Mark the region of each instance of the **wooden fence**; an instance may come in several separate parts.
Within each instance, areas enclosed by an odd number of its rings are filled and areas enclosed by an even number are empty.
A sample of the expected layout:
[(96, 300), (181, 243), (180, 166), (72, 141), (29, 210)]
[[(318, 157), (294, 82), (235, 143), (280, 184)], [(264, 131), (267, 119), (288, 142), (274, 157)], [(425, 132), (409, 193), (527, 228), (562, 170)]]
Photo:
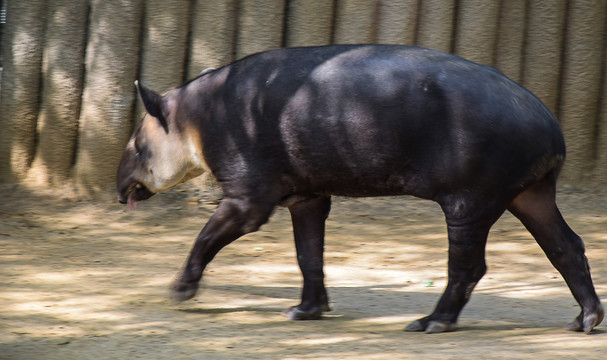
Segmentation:
[(558, 116), (566, 136), (568, 156), (562, 179), (563, 183), (598, 186), (607, 184), (607, 161), (606, 0), (239, 0), (9, 0), (2, 41), (3, 69), (0, 99), (0, 182), (40, 187), (74, 186), (86, 192), (112, 192), (117, 163), (134, 124), (142, 115), (133, 84), (135, 78), (159, 92), (195, 76), (204, 68), (221, 66), (251, 53), (277, 47), (345, 43), (393, 43), (414, 44), (455, 53), (475, 61), (496, 66), (509, 76), (535, 92)]

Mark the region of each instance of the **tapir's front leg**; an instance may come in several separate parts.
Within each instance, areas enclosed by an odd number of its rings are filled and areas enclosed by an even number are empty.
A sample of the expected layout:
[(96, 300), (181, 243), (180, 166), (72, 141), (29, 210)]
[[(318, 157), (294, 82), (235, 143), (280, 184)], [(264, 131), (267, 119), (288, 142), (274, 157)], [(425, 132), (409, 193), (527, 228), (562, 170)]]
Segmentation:
[(324, 284), (323, 259), (325, 226), (325, 221), (329, 214), (331, 203), (330, 197), (315, 197), (299, 201), (289, 206), (292, 219), (298, 261), (303, 277), (303, 287), (300, 305), (289, 308), (285, 313), (291, 320), (308, 320), (321, 318), (323, 311), (330, 311), (327, 294)]
[(196, 293), (203, 272), (207, 265), (222, 248), (246, 233), (254, 232), (267, 221), (275, 204), (265, 203), (253, 203), (249, 200), (224, 198), (221, 202), (216, 211), (199, 234), (191, 251), (182, 273), (173, 286), (174, 298), (178, 301), (190, 300)]

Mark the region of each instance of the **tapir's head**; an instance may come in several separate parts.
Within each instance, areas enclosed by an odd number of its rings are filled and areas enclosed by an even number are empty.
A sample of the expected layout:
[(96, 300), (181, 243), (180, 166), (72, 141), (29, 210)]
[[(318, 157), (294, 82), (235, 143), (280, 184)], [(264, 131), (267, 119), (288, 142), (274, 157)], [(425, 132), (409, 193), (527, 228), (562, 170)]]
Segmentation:
[(134, 131), (125, 149), (117, 171), (117, 184), (118, 200), (122, 203), (128, 203), (132, 210), (135, 206), (137, 201), (145, 200), (162, 190), (172, 187), (202, 173), (204, 168), (200, 138), (199, 134), (187, 120), (179, 107), (179, 89), (173, 90), (163, 95), (158, 94), (135, 82), (141, 99), (147, 112)]

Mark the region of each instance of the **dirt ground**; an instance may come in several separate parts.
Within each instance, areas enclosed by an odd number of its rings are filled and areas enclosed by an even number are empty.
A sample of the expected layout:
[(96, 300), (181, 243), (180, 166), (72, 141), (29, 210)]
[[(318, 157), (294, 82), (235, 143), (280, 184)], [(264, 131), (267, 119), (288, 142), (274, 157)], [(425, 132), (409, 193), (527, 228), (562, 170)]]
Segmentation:
[[(578, 359), (604, 359), (607, 342), (607, 320), (590, 335), (567, 332), (562, 328), (580, 311), (565, 284), (520, 222), (506, 213), (491, 231), (487, 252), (489, 269), (460, 317), (458, 332), (431, 335), (401, 331), (406, 324), (431, 312), (446, 283), (446, 229), (440, 208), (434, 203), (411, 198), (335, 199), (327, 227), (326, 254), (326, 280), (333, 309), (322, 321), (289, 322), (280, 312), (298, 301), (301, 279), (296, 263), (288, 210), (279, 207), (268, 224), (256, 233), (247, 235), (224, 249), (205, 272), (204, 287), (194, 300), (177, 305), (168, 298), (168, 287), (183, 264), (193, 240), (215, 208), (219, 194), (214, 190), (199, 190), (187, 185), (141, 203), (134, 212), (112, 199), (92, 201), (59, 200), (48, 195), (11, 189), (0, 192), (0, 359), (410, 359), (553, 359), (565, 356)], [(570, 225), (584, 238), (598, 293), (607, 304), (607, 197), (606, 193), (563, 189), (558, 202)]]

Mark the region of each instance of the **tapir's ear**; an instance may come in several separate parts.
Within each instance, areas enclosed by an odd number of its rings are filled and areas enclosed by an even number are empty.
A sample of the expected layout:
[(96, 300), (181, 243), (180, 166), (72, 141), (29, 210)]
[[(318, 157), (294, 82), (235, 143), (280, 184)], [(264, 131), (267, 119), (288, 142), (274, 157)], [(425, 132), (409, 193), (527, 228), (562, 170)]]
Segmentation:
[(160, 95), (150, 89), (147, 88), (142, 85), (136, 80), (135, 85), (137, 88), (142, 101), (145, 108), (148, 113), (159, 120), (165, 131), (168, 135), (169, 131), (168, 124), (163, 114), (164, 98)]
[(202, 70), (200, 74), (198, 75), (201, 76), (214, 71), (217, 69), (213, 68), (207, 68), (203, 70)]

